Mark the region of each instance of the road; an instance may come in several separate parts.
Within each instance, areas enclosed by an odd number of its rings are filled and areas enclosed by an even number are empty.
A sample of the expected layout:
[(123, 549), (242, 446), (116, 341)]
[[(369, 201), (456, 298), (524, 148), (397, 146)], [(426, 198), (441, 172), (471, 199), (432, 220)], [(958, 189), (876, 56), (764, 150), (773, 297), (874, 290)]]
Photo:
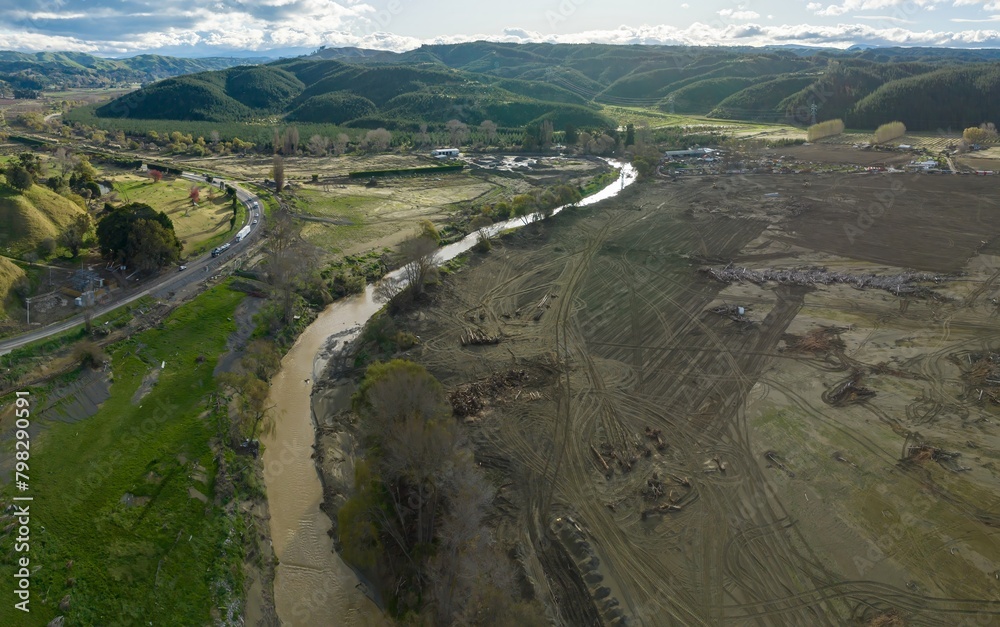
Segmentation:
[[(247, 208), (247, 221), (242, 226), (249, 225), (251, 230), (241, 243), (235, 245), (221, 257), (212, 258), (210, 252), (188, 264), (185, 271), (166, 271), (148, 283), (130, 289), (126, 287), (125, 293), (110, 303), (92, 308), (91, 314), (96, 318), (151, 294), (163, 294), (179, 290), (202, 281), (215, 269), (241, 252), (260, 236), (262, 222), (252, 223), (259, 210), (253, 209), (253, 203), (261, 204), (259, 198), (231, 182), (220, 179), (213, 179), (215, 185), (231, 185), (236, 188), (238, 200)], [(57, 322), (27, 333), (0, 341), (0, 356), (28, 344), (71, 329), (84, 323), (84, 315), (80, 314), (63, 321)], [(191, 173), (183, 173), (182, 178), (199, 182), (207, 182), (204, 176)]]

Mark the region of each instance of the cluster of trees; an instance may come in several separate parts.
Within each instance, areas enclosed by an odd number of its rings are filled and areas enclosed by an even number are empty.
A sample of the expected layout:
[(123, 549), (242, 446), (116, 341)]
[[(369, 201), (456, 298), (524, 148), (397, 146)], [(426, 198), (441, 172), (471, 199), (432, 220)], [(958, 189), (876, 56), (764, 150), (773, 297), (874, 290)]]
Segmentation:
[(9, 163), (3, 170), (8, 185), (17, 191), (22, 193), (30, 189), (42, 175), (42, 162), (34, 153), (21, 153), (16, 160)]
[(358, 417), (366, 457), (354, 466), (354, 493), (338, 512), (338, 536), (345, 559), (377, 575), (390, 597), (390, 607), (400, 616), (422, 624), (476, 624), (499, 620), (518, 625), (545, 625), (540, 606), (520, 600), (511, 563), (496, 544), (484, 522), (496, 492), (475, 461), (471, 448), (453, 417), (441, 384), (419, 364), (400, 359), (371, 365), (353, 400), (353, 409)]
[(845, 125), (841, 119), (835, 119), (822, 122), (809, 126), (807, 130), (807, 140), (811, 142), (827, 137), (839, 135), (845, 130)]
[(906, 134), (906, 127), (904, 123), (899, 121), (894, 121), (878, 126), (874, 134), (874, 143), (879, 144), (901, 137)]
[(227, 396), (231, 409), (227, 428), (230, 444), (234, 449), (248, 441), (253, 442), (273, 429), (271, 414), (272, 407), (267, 405), (267, 401), (271, 379), (279, 371), (282, 353), (273, 341), (266, 339), (256, 339), (248, 344), (240, 361), (238, 368), (220, 375), (219, 379), (227, 392)]
[(994, 123), (983, 123), (978, 126), (966, 128), (963, 133), (963, 139), (970, 144), (978, 144), (995, 143), (998, 139), (998, 133)]
[(483, 208), (482, 213), (495, 221), (517, 218), (525, 219), (529, 215), (540, 212), (545, 215), (557, 207), (574, 203), (582, 199), (581, 189), (568, 184), (561, 184), (552, 187), (514, 196), (510, 201), (501, 201)]
[(143, 271), (154, 271), (179, 261), (182, 248), (181, 243), (176, 236), (172, 222), (166, 214), (142, 203), (132, 203), (111, 209), (110, 213), (100, 220), (97, 226), (97, 239), (102, 255)]

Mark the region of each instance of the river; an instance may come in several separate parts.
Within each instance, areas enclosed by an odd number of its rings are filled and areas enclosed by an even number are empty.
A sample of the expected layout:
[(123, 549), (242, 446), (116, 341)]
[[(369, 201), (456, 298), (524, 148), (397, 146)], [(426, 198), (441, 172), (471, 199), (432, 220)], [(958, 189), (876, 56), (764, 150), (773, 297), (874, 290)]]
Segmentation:
[[(319, 627), (363, 624), (378, 613), (376, 606), (361, 591), (355, 574), (332, 549), (331, 520), (320, 508), (323, 498), (323, 488), (312, 456), (315, 439), (315, 424), (311, 404), (312, 385), (325, 368), (324, 348), (332, 335), (344, 342), (352, 341), (365, 323), (383, 304), (375, 302), (373, 285), (369, 285), (364, 294), (340, 300), (328, 306), (303, 333), (283, 359), (280, 370), (272, 382), (269, 399), (276, 417), (274, 431), (262, 440), (265, 447), (263, 457), (265, 486), (270, 510), (270, 526), (274, 552), (278, 560), (274, 584), (274, 597), (277, 613), (282, 625)], [(636, 170), (630, 165), (608, 160), (609, 165), (622, 169), (619, 178), (600, 191), (576, 203), (577, 207), (587, 206), (614, 196), (636, 180)], [(475, 232), (460, 241), (441, 248), (434, 259), (441, 264), (472, 248), (479, 236)], [(536, 215), (495, 224), (487, 228), (492, 234), (521, 226), (540, 217)], [(399, 272), (388, 276), (399, 281)]]

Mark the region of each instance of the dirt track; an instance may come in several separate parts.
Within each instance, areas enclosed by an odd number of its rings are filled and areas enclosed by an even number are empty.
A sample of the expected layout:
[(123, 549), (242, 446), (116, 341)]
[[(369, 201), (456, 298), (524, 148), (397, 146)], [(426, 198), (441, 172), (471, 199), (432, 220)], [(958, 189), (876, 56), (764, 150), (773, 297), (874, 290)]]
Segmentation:
[[(530, 228), (495, 248), (486, 260), (450, 278), (436, 304), (408, 323), (423, 340), (418, 358), (452, 389), (513, 369), (525, 369), (534, 377), (527, 385), (495, 389), (471, 427), (482, 462), (500, 475), (498, 537), (516, 547), (528, 579), (560, 624), (610, 623), (622, 615), (631, 624), (848, 624), (894, 610), (910, 624), (991, 624), (1000, 620), (1000, 549), (993, 533), (1000, 516), (997, 498), (995, 408), (980, 402), (963, 382), (954, 354), (1000, 346), (995, 324), (1000, 258), (975, 253), (1000, 232), (986, 188), (963, 186), (971, 177), (909, 177), (894, 191), (885, 177), (862, 175), (690, 180), (647, 184), (597, 209), (563, 216), (540, 230)], [(844, 286), (722, 285), (697, 270), (710, 262), (760, 268), (830, 267), (842, 271), (894, 273), (906, 268), (968, 274), (927, 286), (937, 297), (916, 299)], [(963, 451), (958, 473), (934, 462), (901, 462), (907, 441)], [(787, 350), (788, 340), (823, 325), (836, 327), (843, 344), (818, 354)], [(874, 396), (834, 407), (823, 400), (857, 370)], [(891, 207), (849, 240), (843, 227), (887, 189), (893, 195)], [(748, 307), (742, 323), (706, 311), (724, 302)], [(474, 329), (503, 339), (497, 345), (462, 346), (462, 336)], [(761, 195), (780, 190), (778, 201)]]

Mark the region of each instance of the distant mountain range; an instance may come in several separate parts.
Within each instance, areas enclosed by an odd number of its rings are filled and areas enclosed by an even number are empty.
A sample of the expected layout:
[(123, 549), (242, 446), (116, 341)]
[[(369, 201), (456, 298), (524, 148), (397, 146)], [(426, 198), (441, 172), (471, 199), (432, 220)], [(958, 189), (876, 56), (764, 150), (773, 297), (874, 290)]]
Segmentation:
[(231, 122), (265, 118), (341, 124), (359, 127), (414, 128), (422, 123), (440, 124), (454, 118), (475, 125), (488, 118), (503, 127), (516, 127), (548, 120), (555, 126), (599, 127), (611, 124), (600, 105), (639, 107), (729, 119), (806, 123), (840, 117), (852, 128), (869, 128), (898, 118), (913, 130), (955, 129), (990, 120), (1000, 87), (1000, 50), (921, 48), (860, 48), (849, 51), (795, 47), (715, 47), (473, 43), (429, 45), (401, 53), (353, 48), (322, 48), (313, 54), (254, 67), (234, 67), (165, 79), (97, 110), (98, 116)]
[(203, 71), (224, 69), (238, 65), (265, 63), (273, 59), (264, 57), (242, 58), (215, 57), (203, 58), (184, 58), (155, 55), (141, 55), (129, 58), (111, 59), (75, 52), (49, 52), (27, 53), (0, 50), (0, 81), (10, 89), (40, 90), (44, 89), (93, 88), (152, 82), (166, 78)]

